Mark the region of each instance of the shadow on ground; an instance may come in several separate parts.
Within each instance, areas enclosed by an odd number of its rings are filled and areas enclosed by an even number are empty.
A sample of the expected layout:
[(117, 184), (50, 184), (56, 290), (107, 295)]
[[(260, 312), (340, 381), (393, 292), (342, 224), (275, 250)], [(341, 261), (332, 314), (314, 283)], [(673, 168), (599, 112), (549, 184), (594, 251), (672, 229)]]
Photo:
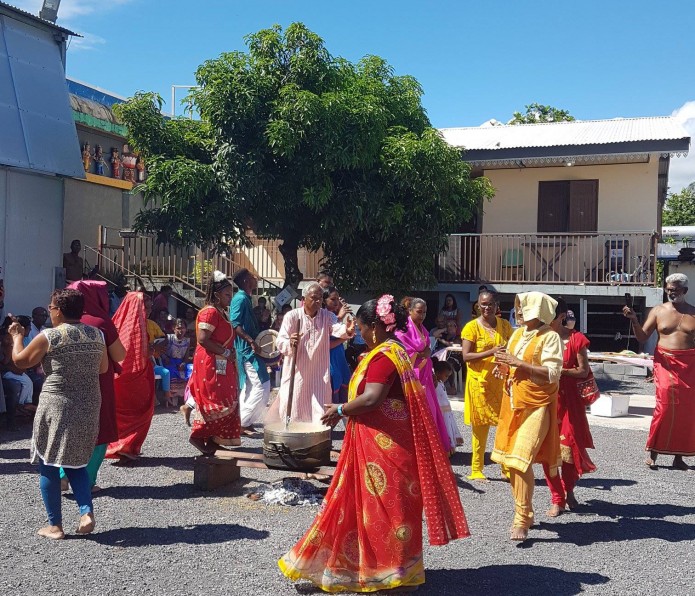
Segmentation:
[(201, 525), (158, 527), (135, 527), (115, 529), (94, 533), (90, 539), (97, 543), (124, 548), (157, 545), (157, 546), (179, 544), (198, 544), (202, 545), (222, 543), (234, 540), (258, 540), (268, 538), (269, 531), (262, 531), (235, 524), (199, 524)]
[[(465, 594), (466, 596), (477, 595), (501, 594), (518, 596), (529, 595), (536, 596), (544, 591), (555, 596), (571, 596), (584, 592), (584, 586), (607, 584), (610, 578), (597, 573), (571, 572), (555, 568), (532, 565), (493, 565), (472, 569), (442, 569), (426, 570), (426, 582), (416, 593), (436, 596)], [(301, 583), (296, 586), (298, 594), (315, 594), (323, 592), (311, 584)], [(387, 590), (379, 593), (387, 594)]]

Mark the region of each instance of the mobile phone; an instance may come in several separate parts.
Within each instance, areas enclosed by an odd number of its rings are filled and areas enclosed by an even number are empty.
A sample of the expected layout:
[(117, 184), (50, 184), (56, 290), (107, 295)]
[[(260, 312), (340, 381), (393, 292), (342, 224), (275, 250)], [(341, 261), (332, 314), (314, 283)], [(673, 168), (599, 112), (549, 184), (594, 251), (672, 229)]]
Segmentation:
[(625, 293), (625, 305), (629, 307), (630, 308), (632, 308), (633, 304), (633, 299), (631, 294), (629, 293)]

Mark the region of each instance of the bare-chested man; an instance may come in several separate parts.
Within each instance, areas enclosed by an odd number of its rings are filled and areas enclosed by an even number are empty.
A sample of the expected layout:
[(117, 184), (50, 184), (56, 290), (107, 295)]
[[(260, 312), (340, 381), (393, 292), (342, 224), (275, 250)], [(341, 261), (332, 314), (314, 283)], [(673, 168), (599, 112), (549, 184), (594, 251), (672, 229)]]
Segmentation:
[(685, 298), (688, 288), (688, 279), (685, 275), (676, 273), (667, 277), (665, 289), (668, 302), (652, 309), (643, 326), (639, 323), (636, 313), (626, 305), (623, 310), (624, 315), (631, 320), (636, 339), (644, 343), (656, 329), (658, 336), (658, 342), (654, 357), (654, 376), (656, 388), (656, 404), (646, 448), (651, 453), (646, 462), (652, 469), (656, 468), (657, 453), (674, 455), (673, 467), (688, 471), (688, 466), (683, 460), (683, 456), (695, 456), (695, 307), (686, 302)]

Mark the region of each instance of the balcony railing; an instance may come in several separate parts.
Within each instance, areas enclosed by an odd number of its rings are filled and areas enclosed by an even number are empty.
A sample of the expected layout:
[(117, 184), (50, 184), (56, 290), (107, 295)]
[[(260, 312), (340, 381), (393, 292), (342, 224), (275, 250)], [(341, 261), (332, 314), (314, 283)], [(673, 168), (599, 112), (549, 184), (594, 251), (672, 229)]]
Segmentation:
[(460, 234), (450, 236), (448, 249), (436, 259), (436, 274), (439, 283), (476, 282), (540, 284), (574, 284), (655, 286), (656, 235), (652, 232), (632, 232), (496, 234)]

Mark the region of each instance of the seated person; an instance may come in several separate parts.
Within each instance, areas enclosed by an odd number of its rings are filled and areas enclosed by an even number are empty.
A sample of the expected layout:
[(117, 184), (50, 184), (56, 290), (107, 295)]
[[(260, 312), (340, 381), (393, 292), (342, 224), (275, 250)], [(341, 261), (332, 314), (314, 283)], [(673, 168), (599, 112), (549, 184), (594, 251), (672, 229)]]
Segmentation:
[(162, 356), (167, 352), (169, 341), (165, 338), (158, 338), (150, 345), (151, 357), (154, 367), (154, 374), (161, 377), (160, 385), (164, 396), (166, 406), (177, 407), (171, 392), (171, 377), (169, 369), (164, 366), (162, 360)]
[(46, 308), (41, 307), (37, 307), (32, 310), (32, 315), (29, 334), (25, 336), (24, 343), (25, 348), (44, 328), (45, 330), (45, 325), (48, 319), (48, 312)]
[(462, 341), (460, 337), (460, 331), (456, 322), (457, 321), (451, 320), (446, 321), (446, 327), (444, 333), (441, 334), (438, 340), (438, 348), (444, 347), (448, 347), (456, 345), (461, 345)]
[(258, 322), (259, 328), (261, 331), (269, 329), (271, 326), (271, 313), (267, 306), (267, 301), (265, 297), (262, 296), (258, 298), (258, 305), (252, 309), (255, 316)]
[(432, 352), (434, 352), (446, 346), (444, 346), (439, 344), (440, 338), (446, 333), (447, 329), (447, 320), (443, 314), (438, 314), (435, 320), (435, 327), (430, 330), (430, 347)]
[(276, 315), (276, 316), (271, 326), (271, 330), (274, 330), (279, 332), (284, 318), (284, 314), (281, 312)]
[[(33, 385), (32, 398), (32, 403), (34, 406), (38, 406), (39, 398), (46, 376), (40, 363), (34, 367), (24, 370), (25, 374), (30, 378)], [(21, 315), (15, 318), (20, 323), (24, 329), (24, 338), (23, 342), (25, 347), (27, 346), (34, 326), (30, 318), (23, 315)]]
[(192, 362), (191, 351), (191, 343), (190, 339), (187, 335), (187, 325), (185, 319), (176, 319), (173, 333), (167, 336), (168, 342), (168, 348), (163, 360), (171, 375), (171, 379), (185, 379), (185, 366)]
[[(0, 360), (0, 369), (2, 373), (3, 385), (7, 381), (14, 381), (19, 387), (19, 392), (14, 403), (18, 412), (27, 416), (37, 408), (33, 404), (34, 385), (32, 381), (29, 377), (23, 370), (16, 367), (12, 359), (12, 351), (13, 343), (12, 338), (7, 332), (8, 325), (3, 324), (2, 330)], [(11, 389), (12, 394), (17, 392)]]

